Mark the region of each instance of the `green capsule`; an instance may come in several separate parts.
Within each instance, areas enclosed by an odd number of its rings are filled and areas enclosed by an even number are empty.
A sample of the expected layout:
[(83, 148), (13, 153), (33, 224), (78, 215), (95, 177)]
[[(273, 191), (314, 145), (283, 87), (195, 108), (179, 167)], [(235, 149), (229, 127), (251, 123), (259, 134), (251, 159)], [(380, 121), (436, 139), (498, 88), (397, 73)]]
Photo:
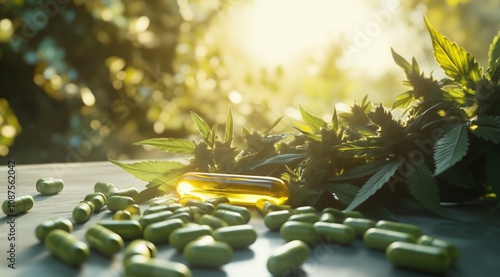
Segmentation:
[(76, 223), (83, 223), (89, 220), (91, 215), (92, 214), (94, 209), (94, 205), (92, 202), (88, 201), (83, 201), (78, 204), (74, 209), (72, 213), (72, 216)]
[(132, 187), (128, 188), (115, 190), (109, 193), (110, 197), (113, 196), (127, 196), (133, 198), (139, 194), (139, 192), (136, 188)]
[(266, 215), (268, 211), (268, 207), (271, 205), (275, 205), (277, 204), (273, 201), (269, 199), (263, 198), (256, 200), (255, 206), (258, 212), (262, 215)]
[(229, 204), (221, 204), (216, 207), (216, 211), (219, 210), (225, 210), (239, 213), (244, 219), (245, 221), (245, 223), (248, 223), (250, 221), (251, 215), (248, 209), (244, 207), (240, 206), (233, 205)]
[(304, 241), (311, 246), (315, 244), (317, 237), (317, 232), (313, 224), (295, 221), (287, 221), (281, 226), (280, 231), (281, 236), (287, 241), (298, 240)]
[(192, 274), (188, 267), (181, 263), (169, 261), (161, 259), (155, 259), (147, 258), (140, 256), (136, 255), (128, 260), (125, 267), (125, 276), (137, 276), (160, 277), (192, 277)]
[[(240, 213), (233, 211), (221, 209), (216, 209), (218, 210), (214, 211), (213, 216), (217, 217), (223, 220), (229, 225), (231, 226), (236, 225), (246, 224), (246, 222), (244, 218)], [(224, 204), (220, 204), (218, 207), (222, 205)]]
[(186, 207), (192, 206), (197, 207), (203, 212), (206, 214), (211, 214), (215, 209), (214, 205), (209, 203), (197, 201), (198, 200), (189, 200), (183, 205)]
[(147, 258), (155, 258), (157, 255), (157, 251), (158, 253), (156, 246), (152, 243), (148, 241), (140, 239), (135, 239), (137, 240), (134, 240), (125, 248), (123, 261), (124, 259), (126, 266), (130, 258), (134, 257), (135, 256), (141, 256)]
[(182, 220), (185, 224), (190, 223), (192, 223), (192, 219), (190, 215), (186, 212), (180, 212), (182, 213), (177, 213), (173, 214), (169, 217), (168, 218), (170, 219), (177, 218)]
[(173, 213), (175, 214), (180, 213), (187, 212), (190, 216), (192, 220), (196, 220), (203, 215), (207, 213), (195, 206), (187, 206), (180, 208), (176, 209)]
[(143, 229), (140, 223), (136, 220), (101, 220), (96, 223), (98, 224), (106, 228), (107, 228), (116, 233), (125, 241), (130, 240), (138, 239), (142, 237)]
[(168, 204), (167, 206), (167, 210), (174, 212), (176, 210), (183, 207), (181, 204), (177, 203), (171, 203), (173, 204)]
[(211, 236), (213, 230), (209, 226), (203, 225), (197, 226), (183, 227), (175, 230), (170, 233), (169, 238), (170, 245), (179, 251), (182, 251), (187, 244), (192, 241), (202, 236), (208, 235)]
[(212, 204), (215, 207), (219, 205), (220, 204), (229, 204), (230, 202), (228, 198), (224, 196), (220, 196), (222, 197), (215, 197), (206, 199), (204, 202)]
[(110, 196), (107, 201), (107, 205), (108, 209), (112, 212), (115, 212), (119, 210), (123, 210), (129, 206), (135, 204), (134, 200), (130, 197), (126, 196)]
[(10, 199), (10, 198), (4, 201), (2, 206), (3, 212), (7, 215), (16, 215), (24, 213), (30, 210), (34, 205), (34, 199), (29, 195), (23, 195), (21, 196), (15, 197), (14, 199)]
[(70, 220), (59, 217), (58, 218), (54, 218), (49, 220), (47, 220), (38, 225), (35, 231), (35, 234), (38, 239), (42, 242), (43, 242), (47, 234), (51, 231), (56, 229), (60, 229), (69, 233), (71, 233), (73, 229), (73, 225)]
[(267, 228), (272, 231), (276, 231), (279, 230), (282, 225), (288, 220), (292, 213), (288, 210), (284, 210), (282, 211), (273, 211), (266, 214), (264, 218), (264, 223)]
[(422, 234), (420, 228), (414, 225), (409, 224), (382, 220), (377, 222), (375, 227), (379, 229), (382, 229), (396, 231), (400, 232), (407, 233), (414, 236), (416, 238), (420, 237)]
[(369, 229), (375, 227), (375, 221), (369, 219), (361, 218), (351, 218), (349, 217), (344, 220), (343, 224), (351, 227), (356, 231), (356, 235), (359, 237), (363, 237), (364, 233)]
[(116, 189), (112, 183), (104, 182), (97, 182), (94, 186), (94, 192), (100, 192), (106, 195), (107, 198), (112, 191), (116, 190)]
[(112, 219), (115, 220), (131, 220), (132, 218), (132, 216), (130, 212), (125, 210), (119, 210), (114, 213)]
[(191, 200), (193, 200), (197, 201), (202, 202), (202, 199), (198, 197), (194, 196), (185, 196), (187, 197), (183, 197), (179, 198), (178, 203), (182, 205), (183, 206), (185, 206), (186, 202), (187, 202)]
[(269, 272), (274, 276), (288, 276), (293, 268), (298, 267), (306, 261), (310, 254), (310, 250), (307, 244), (302, 241), (298, 240), (293, 240), (279, 247), (273, 251), (271, 256), (268, 258), (266, 266)]
[(143, 236), (145, 240), (149, 241), (155, 244), (167, 243), (171, 232), (177, 229), (184, 227), (184, 223), (181, 219), (173, 218), (174, 219), (169, 219), (151, 224), (146, 227), (143, 232)]
[(89, 254), (89, 249), (85, 243), (77, 239), (71, 234), (65, 231), (58, 229), (49, 232), (45, 238), (44, 243), (48, 250), (55, 256), (64, 262), (70, 265), (75, 266), (79, 266), (88, 258)]
[(158, 206), (149, 207), (144, 211), (143, 216), (147, 215), (164, 211), (168, 211), (167, 206), (162, 205), (158, 205)]
[(310, 206), (302, 206), (297, 208), (292, 211), (293, 214), (313, 213), (316, 214), (317, 212), (317, 211), (314, 207)]
[(86, 239), (90, 246), (94, 248), (102, 254), (107, 256), (111, 256), (119, 252), (123, 248), (124, 244), (123, 239), (119, 235), (108, 229), (100, 225), (95, 225), (87, 229), (86, 234)]
[(94, 192), (96, 193), (92, 193), (85, 196), (84, 201), (89, 201), (93, 203), (95, 207), (94, 210), (95, 214), (96, 213), (102, 209), (106, 203), (106, 197), (103, 193), (99, 192)]
[(390, 244), (394, 242), (401, 242), (416, 243), (416, 239), (414, 236), (407, 233), (381, 229), (375, 228), (370, 228), (363, 234), (363, 239), (366, 245), (371, 248), (377, 250), (385, 251)]
[(342, 221), (346, 219), (344, 218), (364, 218), (364, 216), (361, 212), (352, 210), (348, 211), (344, 210), (342, 212), (344, 216)]
[(246, 224), (245, 225), (241, 225), (222, 227), (214, 230), (213, 234), (214, 240), (224, 242), (230, 245), (233, 249), (246, 248), (253, 244), (257, 238), (257, 233), (254, 227), (250, 225)]
[(335, 223), (342, 223), (344, 220), (346, 218), (344, 213), (342, 211), (334, 208), (328, 207), (324, 209), (323, 208), (322, 214), (329, 213), (327, 214), (331, 214), (334, 218), (335, 219)]
[(135, 215), (141, 216), (139, 215), (141, 215), (141, 211), (140, 206), (136, 204), (134, 204), (127, 206), (124, 210), (124, 211), (128, 211), (132, 216)]
[(436, 274), (444, 274), (449, 268), (451, 264), (451, 260), (446, 250), (442, 248), (424, 245), (420, 245), (406, 242), (394, 242), (387, 247), (386, 254), (387, 258), (396, 266), (413, 270)]
[(214, 230), (219, 228), (228, 226), (228, 224), (223, 220), (215, 216), (210, 215), (206, 214), (198, 218), (197, 223), (201, 225), (206, 225), (210, 226)]
[(319, 238), (320, 238), (328, 243), (338, 243), (342, 244), (347, 245), (351, 244), (354, 239), (355, 239), (356, 235), (355, 229), (349, 226), (337, 223), (317, 222), (313, 225)]
[(184, 248), (183, 252), (184, 258), (188, 261), (189, 265), (196, 267), (201, 267), (216, 268), (228, 263), (229, 263), (233, 256), (233, 251), (231, 247), (225, 242), (215, 241), (210, 235), (206, 235), (196, 239), (188, 243)]
[(61, 179), (47, 178), (42, 178), (37, 181), (36, 186), (36, 190), (42, 194), (43, 195), (49, 195), (58, 193), (62, 191), (64, 187), (64, 183)]
[(440, 239), (439, 239), (424, 235), (419, 238), (418, 237), (417, 244), (431, 246), (441, 248), (447, 251), (453, 263), (454, 262), (459, 259), (459, 255), (460, 256), (458, 248), (453, 244), (447, 241)]
[(315, 213), (302, 213), (298, 214), (294, 214), (289, 217), (288, 221), (296, 221), (309, 223), (313, 224), (319, 221), (320, 217)]
[(158, 222), (163, 221), (171, 217), (173, 213), (170, 211), (161, 211), (163, 212), (151, 213), (153, 214), (143, 215), (139, 220), (139, 222), (143, 228), (145, 228), (149, 225)]
[(336, 223), (335, 217), (332, 214), (328, 213), (322, 213), (324, 214), (320, 214), (322, 215), (320, 216), (318, 221), (321, 222)]
[[(150, 207), (159, 206), (164, 205), (162, 206), (166, 206), (170, 204), (177, 204), (177, 200), (176, 200), (172, 198), (164, 198), (153, 201), (150, 205)], [(183, 206), (181, 205), (179, 204), (179, 206)]]

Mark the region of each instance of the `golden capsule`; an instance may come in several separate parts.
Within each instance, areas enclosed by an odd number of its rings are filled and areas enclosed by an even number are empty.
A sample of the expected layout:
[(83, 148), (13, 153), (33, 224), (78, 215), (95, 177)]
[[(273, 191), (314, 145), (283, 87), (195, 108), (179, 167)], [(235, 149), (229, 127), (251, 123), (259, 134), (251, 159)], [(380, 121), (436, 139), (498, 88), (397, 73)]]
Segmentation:
[(132, 219), (132, 216), (130, 212), (125, 210), (119, 210), (114, 213), (112, 219), (115, 220), (128, 220)]
[(228, 198), (230, 203), (238, 205), (246, 205), (253, 206), (258, 199), (265, 198), (271, 200), (278, 204), (284, 203), (289, 198), (289, 191), (287, 186), (282, 180), (272, 177), (226, 174), (189, 172), (182, 175), (179, 179), (176, 185), (177, 194), (181, 197), (185, 197), (192, 196), (201, 198), (204, 201), (210, 198), (219, 197), (223, 196)]
[(73, 229), (73, 225), (70, 220), (59, 217), (58, 218), (54, 218), (49, 220), (47, 220), (38, 225), (35, 231), (35, 234), (38, 239), (42, 242), (43, 242), (47, 234), (51, 231), (56, 229), (60, 229), (69, 233), (71, 233)]
[(64, 182), (60, 179), (48, 178), (42, 178), (37, 181), (36, 186), (36, 190), (42, 194), (43, 195), (47, 195), (54, 194), (58, 193), (63, 190), (64, 186)]
[(86, 244), (81, 241), (77, 239), (71, 234), (67, 232), (62, 230), (57, 229), (49, 232), (45, 238), (44, 243), (48, 250), (54, 255), (61, 260), (70, 265), (75, 266), (79, 266), (88, 258), (89, 254), (89, 250)]
[(136, 204), (133, 204), (128, 206), (123, 210), (128, 212), (132, 215), (136, 215), (140, 216), (141, 215), (141, 211), (140, 206)]
[(87, 229), (86, 235), (86, 239), (92, 247), (99, 251), (102, 255), (111, 256), (119, 252), (123, 248), (124, 244), (123, 239), (119, 235), (108, 229), (100, 225), (95, 225)]
[(2, 207), (3, 212), (7, 215), (17, 215), (28, 211), (33, 207), (34, 203), (34, 199), (29, 195), (23, 195), (21, 196), (15, 197), (14, 199), (10, 199), (10, 198), (4, 201)]

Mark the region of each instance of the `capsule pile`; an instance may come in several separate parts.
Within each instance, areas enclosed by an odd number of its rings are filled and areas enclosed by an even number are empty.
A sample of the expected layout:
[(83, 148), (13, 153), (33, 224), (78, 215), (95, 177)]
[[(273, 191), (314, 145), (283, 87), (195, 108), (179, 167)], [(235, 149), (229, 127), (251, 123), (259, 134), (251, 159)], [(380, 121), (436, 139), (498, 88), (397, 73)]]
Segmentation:
[[(111, 183), (99, 182), (94, 185), (94, 192), (88, 194), (75, 206), (72, 216), (75, 224), (85, 224), (94, 213), (98, 213), (105, 207), (114, 214), (112, 219), (101, 220), (86, 229), (85, 242), (72, 236), (73, 224), (69, 219), (56, 218), (48, 219), (37, 226), (35, 235), (53, 255), (69, 265), (78, 266), (83, 264), (93, 250), (104, 256), (110, 257), (122, 251), (125, 274), (132, 276), (192, 276), (190, 269), (182, 263), (157, 259), (157, 245), (168, 244), (181, 253), (189, 267), (218, 268), (230, 262), (235, 252), (250, 247), (257, 239), (257, 231), (249, 223), (252, 213), (245, 207), (232, 205), (226, 197), (218, 197), (202, 200), (194, 196), (177, 199), (163, 199), (155, 201), (143, 212), (133, 199), (138, 193), (136, 188), (118, 189)], [(267, 199), (259, 199), (254, 205), (263, 218), (264, 224), (270, 231), (279, 232), (285, 243), (273, 251), (266, 264), (268, 271), (275, 276), (283, 276), (301, 266), (308, 258), (313, 247), (319, 243), (332, 243), (350, 246), (356, 238), (361, 238), (367, 246), (375, 251), (384, 251), (389, 261), (398, 267), (437, 274), (445, 273), (459, 257), (459, 250), (452, 244), (443, 240), (424, 235), (417, 226), (408, 224), (381, 220), (377, 222), (366, 218), (359, 211), (343, 211), (327, 207), (321, 212), (310, 206), (295, 208), (282, 204), (278, 205)], [(11, 215), (29, 211), (34, 203), (32, 196), (24, 195), (3, 204), (4, 214)], [(37, 189), (43, 194), (59, 193), (63, 187), (62, 179), (44, 178), (37, 181)]]

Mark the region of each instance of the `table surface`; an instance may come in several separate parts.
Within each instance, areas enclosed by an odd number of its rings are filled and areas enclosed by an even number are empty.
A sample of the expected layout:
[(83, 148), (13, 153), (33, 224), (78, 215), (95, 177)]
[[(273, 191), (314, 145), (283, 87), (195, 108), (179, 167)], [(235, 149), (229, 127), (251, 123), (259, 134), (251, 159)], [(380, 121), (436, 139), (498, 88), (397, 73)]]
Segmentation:
[[(144, 187), (144, 183), (108, 162), (93, 162), (95, 163), (27, 165), (17, 165), (16, 170), (17, 178), (16, 195), (30, 194), (35, 200), (34, 208), (27, 213), (13, 217), (0, 216), (0, 276), (124, 276), (122, 261), (122, 251), (111, 258), (105, 257), (92, 250), (89, 259), (79, 269), (69, 266), (61, 262), (47, 251), (43, 244), (39, 243), (34, 234), (35, 227), (45, 220), (54, 217), (71, 218), (73, 208), (89, 193), (93, 192), (93, 186), (98, 181), (112, 182), (117, 188), (135, 187), (140, 190)], [(500, 218), (499, 213), (487, 216), (485, 206), (465, 206), (445, 207), (449, 212), (466, 220), (476, 217), (482, 217), (476, 222), (462, 222), (438, 218), (425, 213), (405, 213), (396, 217), (400, 221), (418, 225), (424, 234), (433, 236), (450, 241), (458, 246), (461, 254), (459, 261), (450, 269), (447, 276), (499, 276), (500, 268)], [(393, 267), (386, 258), (384, 253), (368, 249), (361, 239), (356, 239), (351, 246), (341, 246), (334, 244), (320, 244), (313, 248), (310, 257), (302, 267), (303, 272), (297, 272), (292, 276), (410, 276), (428, 276), (424, 274)], [(201, 269), (191, 268), (193, 276), (215, 276), (270, 276), (266, 268), (266, 262), (272, 251), (284, 242), (277, 232), (269, 232), (263, 224), (262, 217), (253, 209), (250, 224), (257, 228), (258, 240), (246, 250), (237, 250), (231, 262), (218, 269)], [(44, 176), (64, 179), (65, 189), (58, 194), (47, 196), (40, 195), (35, 188), (36, 181)], [(85, 230), (99, 220), (111, 217), (111, 213), (105, 208), (84, 224), (74, 224), (74, 235), (84, 242)], [(8, 267), (9, 234), (10, 226), (7, 222), (15, 218), (15, 270)], [(186, 263), (182, 255), (168, 245), (158, 245), (158, 258)], [(7, 198), (7, 165), (0, 167), (0, 197), (2, 201)], [(143, 210), (149, 205), (145, 204), (140, 207)]]

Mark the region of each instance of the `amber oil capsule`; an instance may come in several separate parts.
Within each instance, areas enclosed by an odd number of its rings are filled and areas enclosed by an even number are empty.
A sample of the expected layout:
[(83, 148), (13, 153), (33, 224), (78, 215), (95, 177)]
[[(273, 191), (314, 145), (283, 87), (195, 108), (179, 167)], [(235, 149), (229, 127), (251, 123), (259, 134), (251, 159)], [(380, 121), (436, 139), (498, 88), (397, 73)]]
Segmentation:
[(204, 201), (210, 198), (223, 196), (228, 198), (231, 204), (240, 205), (245, 205), (254, 206), (256, 201), (262, 198), (271, 200), (278, 204), (284, 203), (289, 198), (289, 191), (287, 186), (282, 180), (272, 177), (211, 173), (204, 173), (190, 172), (182, 175), (179, 179), (176, 185), (177, 194), (181, 197), (195, 196), (200, 198)]

